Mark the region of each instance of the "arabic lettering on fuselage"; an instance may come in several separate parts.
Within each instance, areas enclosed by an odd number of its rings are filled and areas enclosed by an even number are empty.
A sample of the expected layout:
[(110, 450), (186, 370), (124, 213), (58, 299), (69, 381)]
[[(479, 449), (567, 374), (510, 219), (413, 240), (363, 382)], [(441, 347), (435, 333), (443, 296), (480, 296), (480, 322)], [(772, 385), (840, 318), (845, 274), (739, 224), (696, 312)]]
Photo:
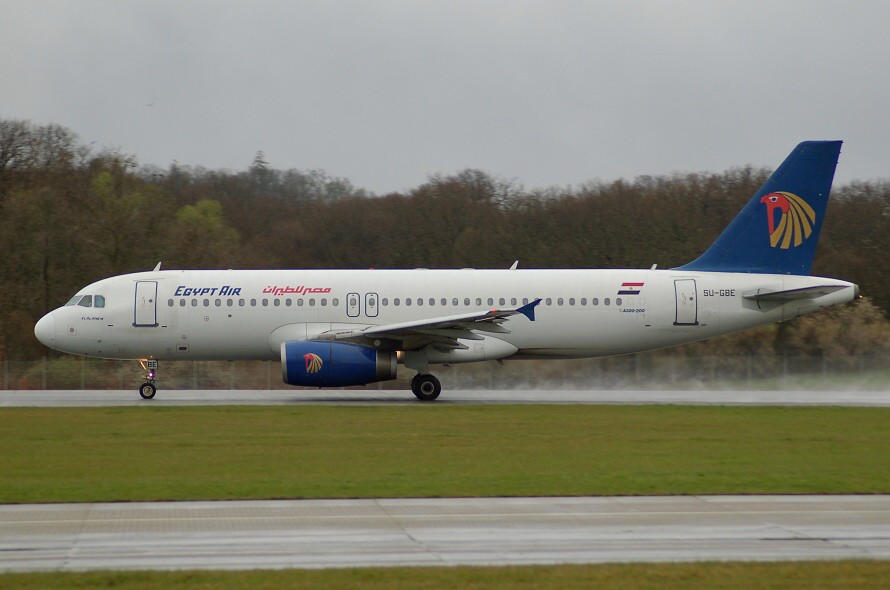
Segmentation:
[(285, 286), (283, 287), (275, 285), (277, 286), (269, 286), (262, 290), (264, 294), (269, 294), (274, 296), (291, 295), (323, 294), (331, 292), (331, 288), (307, 287), (302, 285), (294, 286)]

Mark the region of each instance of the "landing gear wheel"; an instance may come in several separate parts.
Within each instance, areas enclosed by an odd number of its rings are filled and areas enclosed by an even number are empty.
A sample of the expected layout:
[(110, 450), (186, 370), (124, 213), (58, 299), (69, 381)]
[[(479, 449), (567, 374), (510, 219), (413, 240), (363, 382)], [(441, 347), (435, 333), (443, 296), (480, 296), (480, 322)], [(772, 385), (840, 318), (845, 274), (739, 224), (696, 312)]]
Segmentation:
[(140, 396), (144, 399), (151, 399), (155, 396), (156, 392), (156, 387), (153, 383), (146, 382), (141, 385), (139, 390)]
[(411, 389), (415, 396), (421, 401), (432, 401), (438, 398), (441, 392), (441, 385), (438, 379), (434, 376), (430, 374), (418, 374), (411, 380)]
[(140, 386), (139, 391), (141, 397), (146, 400), (154, 398), (157, 390), (156, 386), (154, 384), (156, 380), (158, 368), (158, 360), (154, 359), (147, 359), (143, 360), (140, 360), (140, 365), (145, 372), (143, 376), (145, 382)]

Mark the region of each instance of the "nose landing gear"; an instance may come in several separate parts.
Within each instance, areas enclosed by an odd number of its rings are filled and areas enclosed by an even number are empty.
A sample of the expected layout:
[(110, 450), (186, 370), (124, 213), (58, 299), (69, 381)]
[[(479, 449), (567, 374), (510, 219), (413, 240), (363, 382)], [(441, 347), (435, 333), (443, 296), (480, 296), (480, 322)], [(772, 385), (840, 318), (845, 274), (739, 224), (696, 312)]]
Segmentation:
[(154, 359), (149, 359), (147, 360), (140, 360), (140, 364), (145, 372), (143, 378), (145, 381), (139, 388), (140, 396), (144, 399), (151, 399), (155, 396), (157, 389), (154, 383), (155, 383), (158, 367), (158, 361)]

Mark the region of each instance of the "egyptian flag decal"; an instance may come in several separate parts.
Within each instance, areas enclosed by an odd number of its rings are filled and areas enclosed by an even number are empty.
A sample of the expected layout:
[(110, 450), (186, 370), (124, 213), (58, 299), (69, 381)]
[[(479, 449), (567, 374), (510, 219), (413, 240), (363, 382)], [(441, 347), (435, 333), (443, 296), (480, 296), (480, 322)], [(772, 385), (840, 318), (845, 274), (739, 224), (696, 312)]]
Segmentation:
[(623, 282), (620, 289), (618, 291), (617, 295), (639, 295), (644, 284), (643, 282)]

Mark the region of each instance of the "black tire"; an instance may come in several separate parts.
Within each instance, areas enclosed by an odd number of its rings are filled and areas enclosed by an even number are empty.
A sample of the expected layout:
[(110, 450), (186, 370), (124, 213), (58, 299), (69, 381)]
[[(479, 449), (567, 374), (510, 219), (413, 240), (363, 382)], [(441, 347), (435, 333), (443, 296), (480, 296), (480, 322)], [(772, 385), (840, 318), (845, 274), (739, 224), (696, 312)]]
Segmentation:
[(139, 389), (140, 396), (144, 399), (151, 399), (155, 396), (156, 392), (156, 388), (154, 384), (147, 382), (141, 385)]
[(419, 374), (412, 379), (411, 384), (412, 391), (417, 398), (421, 401), (432, 401), (437, 399), (441, 392), (441, 385), (439, 381), (435, 376), (428, 374), (423, 375)]

